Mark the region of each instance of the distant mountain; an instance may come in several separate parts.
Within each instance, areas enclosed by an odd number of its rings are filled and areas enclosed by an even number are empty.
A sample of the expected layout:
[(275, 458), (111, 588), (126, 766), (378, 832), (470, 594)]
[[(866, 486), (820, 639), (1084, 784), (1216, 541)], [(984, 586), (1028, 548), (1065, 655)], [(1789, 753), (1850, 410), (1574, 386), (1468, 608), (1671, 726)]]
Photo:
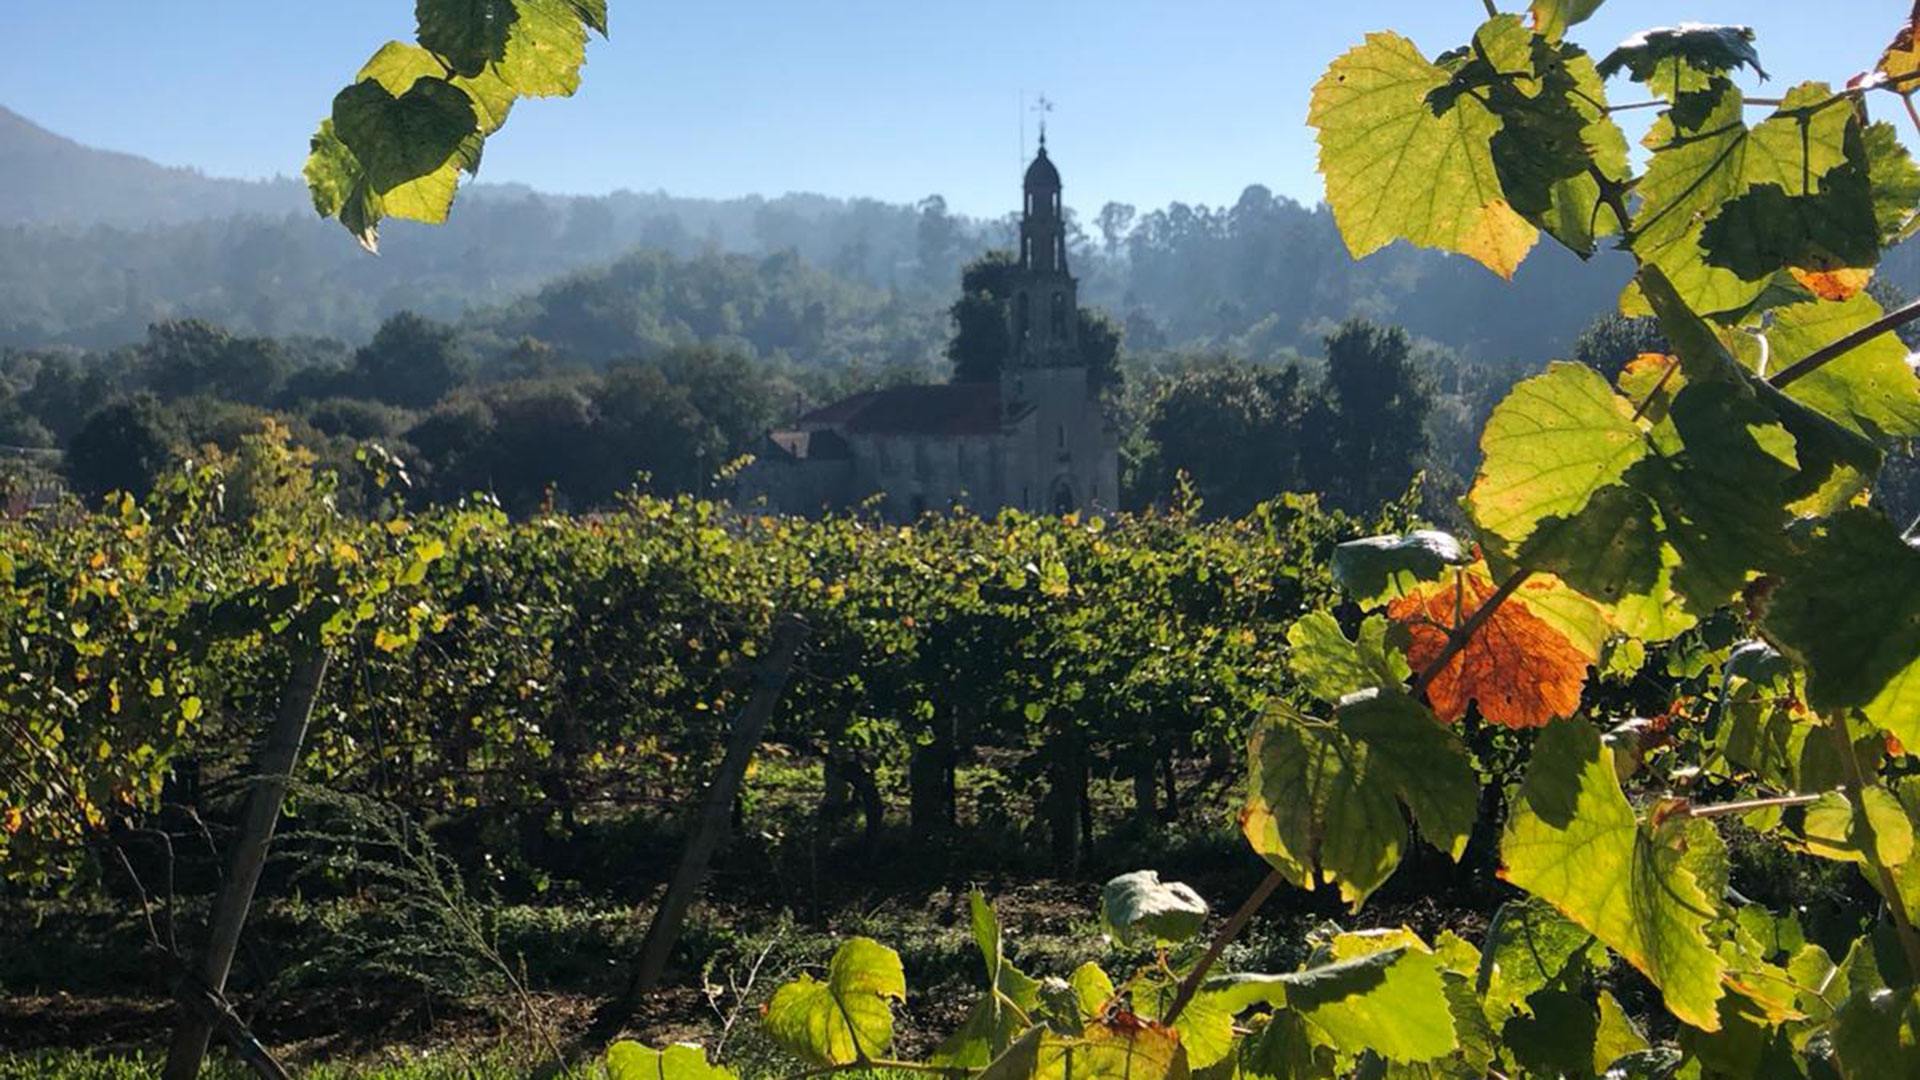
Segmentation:
[(166, 167), (135, 155), (87, 147), (41, 127), (4, 107), (0, 107), (0, 226), (44, 224), (146, 226), (249, 214), (283, 215), (307, 204), (302, 184), (292, 178), (252, 181), (209, 177), (195, 169)]

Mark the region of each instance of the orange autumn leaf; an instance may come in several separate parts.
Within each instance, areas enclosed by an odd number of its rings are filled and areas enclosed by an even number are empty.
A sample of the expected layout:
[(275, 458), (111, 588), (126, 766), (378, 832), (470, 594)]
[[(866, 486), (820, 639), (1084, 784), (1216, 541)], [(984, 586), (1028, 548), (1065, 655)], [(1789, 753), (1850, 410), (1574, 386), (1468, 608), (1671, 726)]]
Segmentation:
[[(1426, 687), (1429, 700), (1439, 718), (1452, 723), (1460, 719), (1474, 700), (1487, 721), (1511, 728), (1542, 727), (1555, 718), (1571, 715), (1579, 703), (1590, 658), (1563, 634), (1515, 598), (1499, 606), (1461, 650), (1448, 660)], [(1461, 574), (1459, 583), (1441, 582), (1392, 602), (1388, 614), (1409, 633), (1408, 660), (1416, 671), (1425, 670), (1443, 653), (1452, 627), (1465, 622), (1496, 589), (1491, 582), (1476, 574)]]
[(0, 828), (9, 834), (17, 834), (23, 826), (25, 817), (23, 809), (17, 807), (8, 807), (2, 816), (0, 814)]
[(1837, 302), (1848, 300), (1865, 288), (1873, 273), (1872, 269), (1860, 268), (1842, 268), (1830, 270), (1816, 270), (1791, 267), (1790, 272), (1797, 282), (1823, 300)]

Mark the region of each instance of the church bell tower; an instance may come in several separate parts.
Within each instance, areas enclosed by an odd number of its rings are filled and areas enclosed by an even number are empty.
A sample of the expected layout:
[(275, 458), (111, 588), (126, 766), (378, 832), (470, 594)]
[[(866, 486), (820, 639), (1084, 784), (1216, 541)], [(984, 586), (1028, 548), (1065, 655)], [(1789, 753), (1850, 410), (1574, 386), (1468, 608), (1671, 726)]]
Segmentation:
[(1020, 233), (1019, 269), (1011, 305), (1013, 364), (1017, 367), (1058, 367), (1079, 365), (1077, 285), (1067, 268), (1066, 235), (1060, 174), (1048, 155), (1043, 126), (1038, 151), (1024, 176), (1024, 200)]

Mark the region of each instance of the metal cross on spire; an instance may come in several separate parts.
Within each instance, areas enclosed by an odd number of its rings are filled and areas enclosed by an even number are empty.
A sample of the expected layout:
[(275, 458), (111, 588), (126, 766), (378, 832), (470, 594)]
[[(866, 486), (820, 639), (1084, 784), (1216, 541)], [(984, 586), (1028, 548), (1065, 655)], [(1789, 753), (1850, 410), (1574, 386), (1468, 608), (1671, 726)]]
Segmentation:
[(1045, 148), (1047, 114), (1053, 111), (1055, 104), (1042, 93), (1037, 99), (1032, 108), (1039, 116), (1039, 142), (1041, 149)]

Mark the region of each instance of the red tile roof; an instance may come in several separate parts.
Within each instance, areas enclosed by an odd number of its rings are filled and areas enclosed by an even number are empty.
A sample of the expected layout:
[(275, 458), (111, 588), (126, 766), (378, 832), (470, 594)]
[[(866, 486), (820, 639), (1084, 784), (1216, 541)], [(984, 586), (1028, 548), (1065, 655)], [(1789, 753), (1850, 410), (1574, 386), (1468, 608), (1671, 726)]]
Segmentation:
[(800, 426), (842, 427), (850, 433), (875, 434), (973, 435), (998, 434), (1003, 428), (999, 388), (996, 383), (971, 383), (965, 384), (900, 386), (858, 394), (817, 409), (800, 418)]

